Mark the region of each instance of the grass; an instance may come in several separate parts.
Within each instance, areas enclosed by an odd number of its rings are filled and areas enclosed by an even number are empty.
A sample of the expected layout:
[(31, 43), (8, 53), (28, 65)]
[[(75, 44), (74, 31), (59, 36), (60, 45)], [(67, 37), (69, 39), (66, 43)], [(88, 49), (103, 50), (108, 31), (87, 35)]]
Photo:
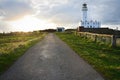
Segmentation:
[(113, 48), (107, 45), (102, 44), (99, 42), (100, 43), (96, 43), (88, 39), (83, 38), (79, 36), (77, 36), (72, 33), (56, 33), (59, 37), (69, 45), (75, 52), (90, 64), (92, 65), (94, 69), (95, 69), (107, 80), (120, 80), (120, 47)]
[(7, 70), (17, 59), (21, 56), (32, 46), (42, 39), (45, 35), (45, 33), (37, 32), (22, 33), (18, 33), (19, 32), (15, 33), (1, 34), (0, 35), (0, 74), (1, 74)]

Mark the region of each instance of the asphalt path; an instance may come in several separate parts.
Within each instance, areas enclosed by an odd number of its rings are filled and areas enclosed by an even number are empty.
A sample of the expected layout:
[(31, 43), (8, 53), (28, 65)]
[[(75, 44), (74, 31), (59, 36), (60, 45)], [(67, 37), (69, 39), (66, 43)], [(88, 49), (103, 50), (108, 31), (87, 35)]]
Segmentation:
[(44, 39), (34, 46), (32, 47), (20, 58), (3, 74), (0, 76), (0, 80), (104, 80), (101, 75), (97, 72), (86, 62), (81, 58), (67, 45), (62, 41), (54, 34), (50, 33)]

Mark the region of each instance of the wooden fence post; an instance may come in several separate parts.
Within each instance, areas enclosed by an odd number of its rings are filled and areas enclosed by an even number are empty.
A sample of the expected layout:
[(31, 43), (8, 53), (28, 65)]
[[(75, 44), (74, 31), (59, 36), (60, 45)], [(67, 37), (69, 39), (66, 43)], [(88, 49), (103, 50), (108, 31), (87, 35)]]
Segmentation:
[(112, 40), (112, 47), (116, 47), (116, 35), (113, 35)]
[(73, 33), (77, 36), (78, 36), (77, 33), (77, 31), (76, 31)]
[(97, 42), (97, 35), (95, 35), (95, 37), (94, 41)]

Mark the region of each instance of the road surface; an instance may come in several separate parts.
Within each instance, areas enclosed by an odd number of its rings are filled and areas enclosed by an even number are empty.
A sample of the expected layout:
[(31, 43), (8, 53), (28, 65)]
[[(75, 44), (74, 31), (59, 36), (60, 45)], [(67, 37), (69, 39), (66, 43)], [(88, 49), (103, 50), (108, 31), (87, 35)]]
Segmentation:
[(31, 48), (20, 58), (2, 75), (0, 76), (0, 80), (104, 80), (92, 67), (81, 58), (72, 50), (71, 50), (69, 46), (68, 46), (62, 41), (54, 34), (50, 33), (41, 41), (37, 44)]

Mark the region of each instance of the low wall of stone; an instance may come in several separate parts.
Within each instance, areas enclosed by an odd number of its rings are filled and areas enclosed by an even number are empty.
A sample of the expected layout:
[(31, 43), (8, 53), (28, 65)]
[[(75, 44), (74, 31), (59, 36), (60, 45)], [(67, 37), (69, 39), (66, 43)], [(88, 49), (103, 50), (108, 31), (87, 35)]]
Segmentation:
[(89, 39), (93, 41), (98, 42), (105, 44), (110, 45), (114, 47), (119, 44), (117, 44), (119, 41), (116, 42), (116, 40), (118, 40), (114, 35), (100, 34), (92, 33), (86, 32), (78, 32), (75, 34), (84, 38)]

